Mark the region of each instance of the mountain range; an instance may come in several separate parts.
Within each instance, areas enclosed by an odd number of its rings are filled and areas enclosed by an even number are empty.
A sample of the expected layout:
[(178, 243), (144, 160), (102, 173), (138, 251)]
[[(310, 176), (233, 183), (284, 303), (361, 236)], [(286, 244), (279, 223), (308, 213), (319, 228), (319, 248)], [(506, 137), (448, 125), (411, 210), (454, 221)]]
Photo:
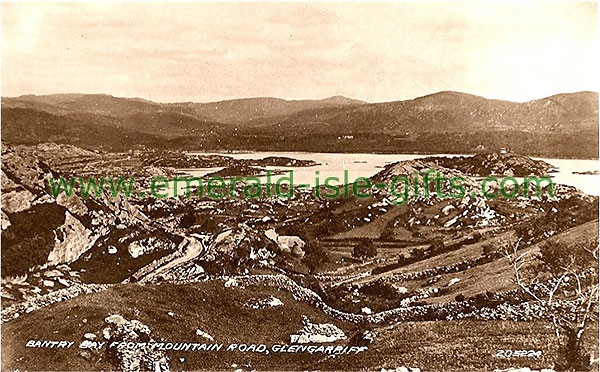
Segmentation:
[(528, 155), (598, 158), (598, 92), (584, 92), (561, 94), (522, 103), (490, 99), (453, 91), (444, 91), (410, 100), (379, 103), (370, 103), (339, 96), (318, 100), (286, 100), (275, 98), (248, 98), (206, 103), (158, 103), (136, 98), (121, 98), (99, 94), (60, 94), (40, 96), (29, 95), (2, 99), (2, 139), (8, 143), (33, 143), (47, 142), (68, 143), (91, 149), (119, 150), (142, 146), (163, 149), (194, 150), (256, 150), (285, 151), (422, 153), (470, 153), (482, 151), (496, 151), (501, 148)]

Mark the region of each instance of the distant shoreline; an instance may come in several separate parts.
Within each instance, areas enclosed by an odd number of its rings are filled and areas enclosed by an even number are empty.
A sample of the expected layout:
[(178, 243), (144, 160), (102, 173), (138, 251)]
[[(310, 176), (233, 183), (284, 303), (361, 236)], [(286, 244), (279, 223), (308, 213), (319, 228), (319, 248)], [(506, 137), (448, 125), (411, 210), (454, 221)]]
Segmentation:
[[(234, 155), (259, 153), (284, 154), (343, 154), (366, 155), (417, 155), (440, 156), (473, 156), (477, 153), (464, 154), (466, 153), (454, 153), (420, 152), (404, 152), (400, 153), (396, 152), (388, 152), (382, 151), (366, 153), (367, 152), (350, 152), (328, 151), (286, 151), (276, 150), (272, 151), (266, 150), (225, 150), (205, 151), (183, 150), (181, 151), (187, 155), (207, 155), (211, 154), (222, 155)], [(569, 156), (561, 157), (546, 157), (538, 155), (532, 155), (516, 153), (512, 153), (512, 154), (524, 156), (537, 160), (541, 159), (554, 160), (589, 160), (600, 161), (600, 158), (573, 157)]]

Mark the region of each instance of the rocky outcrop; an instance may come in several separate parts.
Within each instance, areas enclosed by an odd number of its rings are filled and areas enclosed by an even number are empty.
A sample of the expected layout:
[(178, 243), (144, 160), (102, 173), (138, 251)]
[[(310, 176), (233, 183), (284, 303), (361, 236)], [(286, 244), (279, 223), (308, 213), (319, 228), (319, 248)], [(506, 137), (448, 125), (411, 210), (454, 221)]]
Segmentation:
[(265, 231), (265, 236), (272, 241), (278, 245), (280, 252), (284, 253), (291, 254), (297, 257), (303, 257), (305, 253), (304, 248), (306, 244), (300, 237), (296, 236), (283, 236), (278, 234), (273, 228), (269, 230)]
[(7, 213), (16, 213), (21, 212), (27, 210), (31, 207), (31, 204), (35, 197), (30, 191), (26, 190), (3, 192), (1, 197), (2, 209)]
[[(154, 350), (150, 344), (155, 342), (151, 337), (151, 331), (149, 327), (137, 320), (128, 320), (117, 314), (106, 317), (105, 322), (111, 326), (111, 329), (105, 333), (109, 335), (110, 344), (116, 346), (107, 348), (107, 352), (110, 360), (123, 372), (146, 371), (152, 371), (156, 369), (156, 365), (159, 364), (162, 370), (169, 370), (169, 357), (162, 351)], [(129, 348), (127, 343), (133, 343), (139, 346), (134, 348)]]
[(246, 306), (255, 309), (263, 309), (269, 307), (273, 307), (282, 306), (283, 302), (278, 298), (273, 296), (268, 296), (268, 297), (260, 299), (253, 299), (249, 300), (246, 304)]
[(507, 153), (486, 153), (463, 157), (434, 157), (423, 159), (434, 162), (445, 167), (459, 170), (470, 176), (496, 176), (523, 177), (531, 175), (538, 177), (545, 177), (556, 168), (552, 164), (539, 160), (534, 160), (526, 156)]
[(296, 334), (290, 335), (290, 342), (299, 344), (310, 343), (329, 343), (341, 340), (345, 340), (347, 338), (344, 332), (336, 326), (328, 323), (318, 324), (313, 324), (307, 316), (303, 316), (303, 321), (304, 327)]
[(72, 262), (76, 260), (86, 251), (92, 247), (97, 237), (69, 212), (65, 213), (65, 223), (57, 229), (55, 233), (55, 244), (53, 249), (48, 256), (48, 262), (52, 264)]
[[(79, 182), (74, 183), (74, 192), (69, 196), (64, 191), (55, 198), (51, 191), (51, 177), (56, 185), (60, 176), (88, 177), (103, 171), (102, 166), (114, 172), (121, 169), (120, 163), (114, 162), (113, 155), (101, 155), (69, 145), (41, 144), (37, 147), (25, 146), (8, 146), (2, 145), (2, 209), (1, 213), (3, 237), (2, 262), (2, 275), (18, 275), (37, 265), (74, 262), (94, 246), (100, 236), (105, 236), (117, 229), (124, 229), (134, 227), (150, 233), (154, 231), (147, 216), (142, 213), (139, 207), (122, 197), (112, 197), (106, 188), (102, 197), (92, 196), (85, 198), (78, 194)], [(132, 256), (137, 256), (153, 249), (152, 240), (131, 246)], [(128, 169), (124, 174), (135, 174), (136, 169)], [(88, 164), (89, 160), (94, 160), (94, 170)]]
[(145, 239), (137, 240), (129, 244), (128, 251), (132, 258), (136, 258), (144, 254), (158, 250), (169, 250), (175, 248), (175, 245), (171, 240), (167, 239), (160, 239), (152, 236)]

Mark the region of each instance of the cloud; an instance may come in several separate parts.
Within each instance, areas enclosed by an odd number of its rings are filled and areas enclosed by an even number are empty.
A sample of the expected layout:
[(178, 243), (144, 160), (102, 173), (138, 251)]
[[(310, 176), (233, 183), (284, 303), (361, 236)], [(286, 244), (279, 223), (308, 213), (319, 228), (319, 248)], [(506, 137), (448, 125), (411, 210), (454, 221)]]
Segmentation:
[(168, 2), (10, 3), (2, 2), (2, 95), (37, 94), (60, 92), (100, 92), (140, 97), (162, 101), (206, 101), (253, 96), (278, 96), (284, 98), (317, 98), (340, 94), (371, 101), (385, 101), (411, 98), (436, 91), (452, 89), (490, 97), (523, 101), (565, 91), (596, 89), (597, 41), (597, 9), (594, 3), (559, 2), (459, 3), (409, 2), (391, 3), (192, 3)]

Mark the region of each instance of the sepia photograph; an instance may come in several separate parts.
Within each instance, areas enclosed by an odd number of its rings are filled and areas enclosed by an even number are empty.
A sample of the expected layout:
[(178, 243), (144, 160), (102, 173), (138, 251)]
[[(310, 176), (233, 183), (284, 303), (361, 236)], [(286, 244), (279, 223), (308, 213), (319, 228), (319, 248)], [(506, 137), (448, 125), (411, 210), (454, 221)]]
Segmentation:
[(2, 371), (356, 371), (401, 372), (452, 371), (541, 372), (599, 371), (599, 56), (598, 1), (303, 1), (0, 1), (1, 28), (1, 272), (0, 355)]

